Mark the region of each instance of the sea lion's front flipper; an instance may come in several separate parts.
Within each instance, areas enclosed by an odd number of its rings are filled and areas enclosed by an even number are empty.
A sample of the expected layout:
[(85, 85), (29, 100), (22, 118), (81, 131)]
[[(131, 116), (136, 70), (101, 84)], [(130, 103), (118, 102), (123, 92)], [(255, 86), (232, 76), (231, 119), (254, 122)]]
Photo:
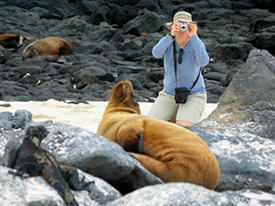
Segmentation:
[(143, 145), (144, 141), (144, 131), (141, 131), (141, 132), (138, 138), (137, 145), (137, 149), (138, 153), (143, 154), (145, 154)]
[[(118, 131), (117, 136), (117, 143), (121, 146), (127, 151), (135, 152), (139, 153), (140, 151), (138, 150), (142, 150), (143, 152), (143, 147), (141, 147), (143, 143), (144, 123), (142, 118), (138, 118), (137, 116), (133, 116), (132, 118), (127, 119), (127, 121), (122, 125)], [(140, 141), (140, 140), (142, 140), (141, 144)]]

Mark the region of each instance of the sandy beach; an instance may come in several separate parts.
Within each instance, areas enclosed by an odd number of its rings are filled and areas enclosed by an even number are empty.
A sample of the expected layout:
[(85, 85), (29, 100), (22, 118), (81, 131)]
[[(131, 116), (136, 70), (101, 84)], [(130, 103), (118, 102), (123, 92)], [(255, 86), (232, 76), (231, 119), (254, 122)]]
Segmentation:
[[(0, 112), (8, 111), (13, 113), (18, 110), (26, 110), (31, 112), (33, 116), (32, 118), (34, 122), (40, 122), (48, 120), (51, 120), (55, 123), (64, 123), (75, 126), (81, 127), (93, 132), (96, 133), (98, 125), (100, 122), (103, 113), (108, 102), (102, 102), (92, 101), (87, 104), (82, 103), (78, 104), (71, 104), (51, 99), (44, 102), (36, 102), (32, 101), (28, 102), (10, 102), (0, 101), (0, 105), (6, 104), (10, 104), (10, 107), (6, 107), (0, 106)], [(216, 108), (217, 104), (207, 104), (206, 108), (203, 114), (202, 119), (204, 119)], [(141, 108), (142, 114), (146, 115), (150, 109), (153, 103), (139, 102)]]

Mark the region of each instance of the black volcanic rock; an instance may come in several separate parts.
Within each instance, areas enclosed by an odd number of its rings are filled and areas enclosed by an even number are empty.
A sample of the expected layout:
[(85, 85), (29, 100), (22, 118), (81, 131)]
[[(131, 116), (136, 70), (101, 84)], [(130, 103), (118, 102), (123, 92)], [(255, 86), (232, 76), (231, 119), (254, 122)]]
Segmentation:
[[(208, 96), (208, 102), (217, 102), (219, 97), (228, 85), (241, 64), (232, 64), (228, 62), (245, 62), (251, 50), (256, 48), (268, 50), (274, 56), (274, 21), (275, 17), (274, 10), (269, 0), (245, 1), (208, 1), (196, 0), (191, 2), (187, 1), (168, 1), (160, 0), (140, 1), (136, 0), (128, 1), (118, 1), (114, 0), (102, 1), (93, 1), (63, 0), (59, 2), (43, 0), (39, 1), (35, 0), (26, 1), (22, 0), (0, 0), (0, 34), (9, 33), (19, 34), (34, 38), (26, 41), (17, 49), (6, 49), (0, 48), (0, 81), (3, 85), (0, 89), (0, 99), (12, 101), (46, 100), (50, 98), (60, 100), (73, 99), (77, 102), (96, 100), (104, 101), (104, 83), (108, 88), (113, 86), (118, 79), (124, 79), (128, 76), (135, 82), (139, 82), (138, 75), (130, 75), (137, 73), (147, 78), (139, 84), (141, 101), (148, 101), (148, 96), (152, 90), (156, 95), (162, 88), (163, 72), (156, 73), (157, 70), (163, 71), (163, 60), (152, 57), (151, 50), (160, 39), (170, 31), (164, 26), (166, 22), (172, 21), (174, 14), (180, 10), (185, 10), (191, 13), (199, 27), (198, 34), (205, 44), (211, 60), (210, 64), (203, 68)], [(73, 54), (67, 56), (67, 63), (64, 64), (30, 59), (23, 61), (20, 56), (25, 47), (37, 39), (44, 38), (51, 36), (56, 36), (64, 38), (71, 42), (73, 49)], [(96, 65), (97, 69), (106, 72), (99, 75), (86, 70), (92, 65)], [(99, 88), (91, 93), (84, 94), (95, 87)], [(146, 68), (146, 70), (138, 72), (137, 68)], [(13, 81), (15, 86), (11, 88), (7, 88)], [(218, 85), (218, 89), (214, 90), (212, 85)], [(128, 67), (125, 72), (121, 72), (127, 65)], [(55, 89), (46, 87), (58, 87)], [(64, 78), (65, 82), (60, 81)]]

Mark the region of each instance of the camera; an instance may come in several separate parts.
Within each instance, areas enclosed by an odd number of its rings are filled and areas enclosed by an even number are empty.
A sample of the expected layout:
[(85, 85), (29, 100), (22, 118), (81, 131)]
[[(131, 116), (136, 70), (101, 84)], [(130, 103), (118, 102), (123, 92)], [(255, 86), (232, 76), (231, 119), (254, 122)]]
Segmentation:
[(180, 30), (184, 31), (188, 31), (188, 24), (186, 23), (179, 23), (180, 27)]

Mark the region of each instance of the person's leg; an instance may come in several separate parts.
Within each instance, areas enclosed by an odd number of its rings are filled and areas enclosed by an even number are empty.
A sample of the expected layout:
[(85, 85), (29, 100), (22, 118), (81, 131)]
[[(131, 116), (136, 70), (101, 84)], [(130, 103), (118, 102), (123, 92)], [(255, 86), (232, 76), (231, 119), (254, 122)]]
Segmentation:
[(194, 123), (187, 121), (180, 120), (176, 120), (176, 124), (178, 124), (184, 126), (190, 127), (194, 125)]
[(189, 95), (186, 103), (184, 104), (180, 104), (177, 115), (176, 119), (176, 123), (185, 126), (193, 126), (194, 124), (199, 122), (201, 118), (206, 105), (206, 93), (194, 93), (190, 95)]
[(175, 103), (174, 96), (168, 94), (163, 91), (161, 91), (158, 96), (155, 102), (151, 108), (148, 114), (148, 116), (161, 120), (168, 121), (172, 119), (175, 115), (177, 112), (178, 108), (178, 104)]
[(172, 119), (168, 120), (168, 122), (175, 123), (176, 123), (176, 114)]

